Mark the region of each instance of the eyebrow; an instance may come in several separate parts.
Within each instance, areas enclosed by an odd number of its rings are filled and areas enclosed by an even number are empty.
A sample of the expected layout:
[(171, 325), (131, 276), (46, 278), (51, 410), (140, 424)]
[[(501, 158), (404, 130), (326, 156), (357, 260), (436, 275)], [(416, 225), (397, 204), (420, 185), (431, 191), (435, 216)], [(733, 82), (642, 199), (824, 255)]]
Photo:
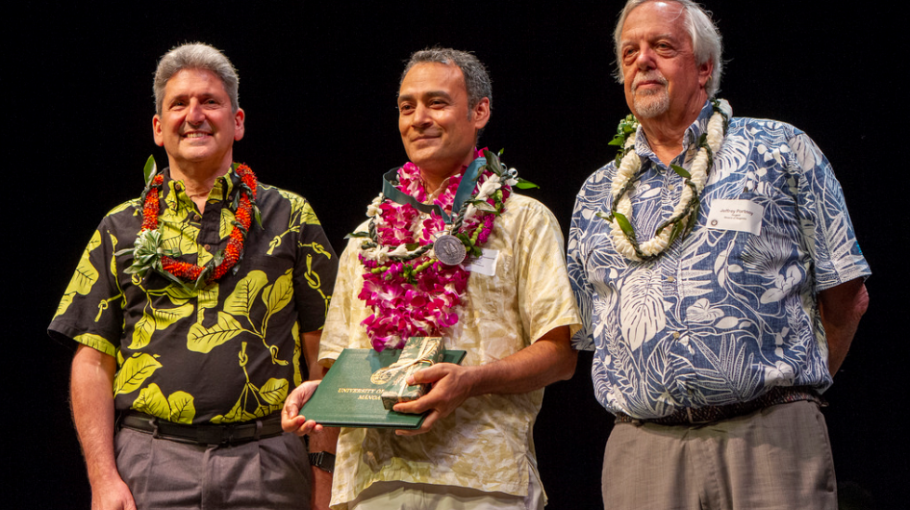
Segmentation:
[[(652, 41), (656, 40), (665, 39), (675, 42), (679, 39), (671, 33), (660, 33), (646, 38), (647, 41)], [(629, 39), (625, 39), (620, 41), (620, 46), (622, 47), (627, 45), (634, 44), (634, 40)]]
[[(451, 100), (451, 96), (447, 92), (439, 90), (441, 91), (430, 91), (424, 92), (419, 95), (422, 97), (427, 97), (431, 98), (436, 97), (443, 97)], [(404, 94), (397, 97), (398, 102), (405, 101), (412, 101), (416, 99), (416, 94)]]

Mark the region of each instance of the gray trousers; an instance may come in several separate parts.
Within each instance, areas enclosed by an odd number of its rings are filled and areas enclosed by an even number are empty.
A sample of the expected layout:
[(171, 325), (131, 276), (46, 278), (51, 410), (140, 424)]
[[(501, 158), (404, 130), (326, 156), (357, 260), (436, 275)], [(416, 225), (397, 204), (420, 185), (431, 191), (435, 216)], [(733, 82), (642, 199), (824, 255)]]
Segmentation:
[(825, 421), (817, 405), (811, 402), (801, 401), (773, 406), (736, 418), (699, 426), (669, 426), (644, 423), (617, 423), (610, 436), (605, 451), (602, 486), (605, 509), (640, 510), (707, 509), (796, 509), (836, 509), (836, 486), (833, 462)]
[(130, 489), (139, 510), (164, 509), (176, 510), (191, 509), (309, 509), (312, 475), (303, 439), (290, 433), (233, 446), (210, 446), (177, 442), (165, 439), (155, 439), (151, 434), (123, 428), (115, 435), (115, 452), (118, 469), (121, 476)]

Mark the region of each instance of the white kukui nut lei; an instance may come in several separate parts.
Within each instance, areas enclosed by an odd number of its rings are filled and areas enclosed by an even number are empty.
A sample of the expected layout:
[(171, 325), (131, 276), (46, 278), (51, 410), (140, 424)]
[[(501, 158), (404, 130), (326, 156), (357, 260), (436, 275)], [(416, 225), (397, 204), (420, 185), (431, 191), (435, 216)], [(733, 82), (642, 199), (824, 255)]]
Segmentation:
[[(677, 237), (682, 238), (692, 227), (697, 219), (699, 197), (705, 186), (713, 157), (720, 149), (724, 140), (726, 126), (732, 116), (732, 111), (727, 100), (712, 100), (714, 112), (708, 123), (705, 142), (701, 144), (688, 172), (680, 168), (674, 168), (684, 179), (685, 185), (680, 194), (680, 198), (671, 215), (671, 220), (662, 224), (653, 238), (637, 244), (632, 225), (632, 206), (629, 194), (631, 183), (637, 176), (641, 168), (641, 160), (634, 149), (639, 122), (633, 118), (620, 124), (620, 136), (625, 137), (621, 159), (611, 185), (613, 204), (610, 215), (597, 214), (611, 222), (611, 234), (614, 248), (626, 258), (633, 261), (648, 260), (661, 254)], [(622, 133), (624, 123), (627, 127), (626, 135)], [(625, 230), (622, 224), (624, 219), (627, 223)]]

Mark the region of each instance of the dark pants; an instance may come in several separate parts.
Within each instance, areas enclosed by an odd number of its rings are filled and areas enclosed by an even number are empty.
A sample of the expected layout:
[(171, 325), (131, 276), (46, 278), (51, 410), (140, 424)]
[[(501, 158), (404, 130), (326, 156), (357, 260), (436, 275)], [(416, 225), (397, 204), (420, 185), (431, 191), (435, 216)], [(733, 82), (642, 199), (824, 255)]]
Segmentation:
[(166, 508), (171, 510), (194, 509), (310, 509), (311, 473), (306, 449), (302, 439), (291, 433), (232, 446), (188, 444), (154, 437), (150, 434), (124, 428), (115, 435), (115, 452), (118, 469), (123, 480), (129, 487), (139, 510)]

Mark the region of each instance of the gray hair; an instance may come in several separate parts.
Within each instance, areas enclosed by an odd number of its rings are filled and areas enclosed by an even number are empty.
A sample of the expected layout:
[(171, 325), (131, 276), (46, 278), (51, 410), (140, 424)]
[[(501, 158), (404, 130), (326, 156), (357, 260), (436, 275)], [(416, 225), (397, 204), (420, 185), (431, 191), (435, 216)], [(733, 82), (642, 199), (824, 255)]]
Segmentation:
[(160, 59), (154, 78), (154, 91), (156, 111), (160, 116), (162, 112), (166, 84), (175, 74), (184, 69), (196, 69), (210, 71), (220, 79), (225, 90), (230, 98), (233, 112), (237, 112), (239, 108), (238, 90), (239, 84), (239, 77), (236, 70), (226, 56), (219, 50), (209, 45), (197, 42), (184, 44), (173, 48)]
[[(691, 0), (662, 0), (676, 2), (681, 5), (685, 14), (683, 25), (689, 32), (697, 64), (701, 65), (711, 59), (713, 66), (713, 72), (706, 85), (706, 91), (709, 98), (713, 98), (718, 91), (723, 70), (722, 53), (722, 41), (720, 32), (711, 18), (710, 13)], [(621, 54), (621, 35), (624, 23), (629, 13), (635, 8), (651, 0), (628, 0), (619, 17), (614, 33), (614, 42), (616, 62), (615, 76), (620, 84), (624, 82)]]
[(414, 66), (423, 63), (455, 64), (460, 68), (463, 74), (468, 97), (468, 106), (471, 111), (485, 96), (490, 102), (490, 107), (492, 111), (492, 90), (490, 77), (485, 66), (472, 53), (448, 48), (433, 47), (414, 52), (407, 63), (400, 79), (399, 88), (407, 74)]

